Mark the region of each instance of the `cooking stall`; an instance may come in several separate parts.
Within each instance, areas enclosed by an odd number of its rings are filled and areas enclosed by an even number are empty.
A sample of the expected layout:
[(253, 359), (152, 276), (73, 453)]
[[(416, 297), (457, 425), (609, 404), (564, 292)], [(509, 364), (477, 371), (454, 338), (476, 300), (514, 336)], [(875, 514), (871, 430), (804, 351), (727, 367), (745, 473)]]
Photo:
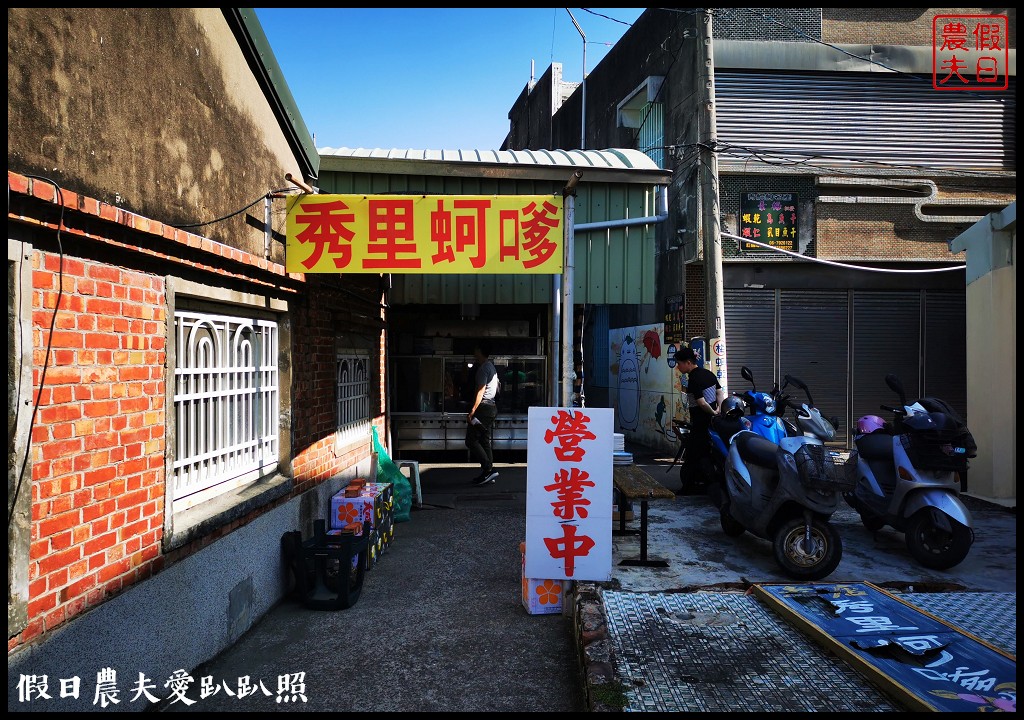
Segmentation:
[(465, 443), (467, 417), (475, 395), (473, 347), (478, 340), (486, 340), (491, 348), (491, 359), (497, 370), (500, 383), (497, 404), (498, 413), (492, 433), (494, 451), (525, 451), (527, 447), (527, 419), (529, 406), (547, 405), (548, 381), (548, 360), (538, 318), (531, 320), (498, 319), (488, 320), (454, 318), (450, 321), (430, 321), (415, 315), (407, 318), (409, 327), (395, 334), (398, 340), (392, 350), (390, 368), (392, 430), (399, 453), (430, 451), (468, 453)]

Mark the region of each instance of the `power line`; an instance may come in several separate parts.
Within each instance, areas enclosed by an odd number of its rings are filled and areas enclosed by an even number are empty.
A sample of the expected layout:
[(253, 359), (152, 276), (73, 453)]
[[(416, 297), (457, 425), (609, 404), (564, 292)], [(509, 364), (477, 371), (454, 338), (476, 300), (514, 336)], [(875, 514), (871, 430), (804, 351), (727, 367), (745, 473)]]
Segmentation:
[(916, 274), (955, 271), (964, 269), (966, 265), (958, 265), (949, 267), (928, 269), (909, 269), (903, 270), (897, 269), (875, 268), (831, 261), (804, 255), (773, 246), (729, 233), (721, 232), (721, 236), (756, 245), (804, 260), (848, 269), (885, 273), (908, 274)]

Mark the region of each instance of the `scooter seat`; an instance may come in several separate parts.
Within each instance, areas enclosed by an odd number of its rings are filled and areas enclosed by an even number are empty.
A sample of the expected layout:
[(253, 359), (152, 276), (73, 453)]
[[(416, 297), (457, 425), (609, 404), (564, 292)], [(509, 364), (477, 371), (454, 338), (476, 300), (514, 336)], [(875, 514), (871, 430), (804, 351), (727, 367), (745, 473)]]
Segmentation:
[(858, 437), (855, 441), (858, 453), (866, 460), (875, 460), (884, 461), (891, 464), (893, 461), (893, 436), (885, 433), (873, 433)]
[(734, 437), (732, 441), (736, 444), (740, 456), (744, 462), (766, 468), (772, 468), (777, 467), (777, 455), (778, 445), (752, 432), (741, 432)]

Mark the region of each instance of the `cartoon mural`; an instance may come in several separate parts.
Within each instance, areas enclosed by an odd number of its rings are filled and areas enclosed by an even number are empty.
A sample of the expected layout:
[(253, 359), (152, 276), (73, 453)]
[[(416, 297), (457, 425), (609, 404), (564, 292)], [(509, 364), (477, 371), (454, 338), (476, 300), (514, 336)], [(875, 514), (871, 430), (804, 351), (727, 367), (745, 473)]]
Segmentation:
[(621, 342), (619, 350), (618, 373), (616, 384), (617, 390), (617, 411), (616, 416), (618, 427), (624, 430), (636, 430), (638, 426), (639, 416), (640, 382), (639, 375), (639, 359), (636, 345), (633, 337), (626, 335)]
[(673, 421), (685, 419), (686, 412), (680, 374), (674, 368), (673, 356), (676, 349), (675, 344), (663, 345), (663, 323), (613, 329), (609, 330), (609, 385), (615, 408), (615, 428), (629, 441), (674, 455), (678, 442), (672, 427)]

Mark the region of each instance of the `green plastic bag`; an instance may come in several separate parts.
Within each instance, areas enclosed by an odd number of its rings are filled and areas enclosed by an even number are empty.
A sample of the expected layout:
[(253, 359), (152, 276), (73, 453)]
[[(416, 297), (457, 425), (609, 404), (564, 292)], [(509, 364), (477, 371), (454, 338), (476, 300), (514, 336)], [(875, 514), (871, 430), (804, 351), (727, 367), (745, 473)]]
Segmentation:
[(380, 442), (377, 427), (372, 425), (372, 438), (373, 450), (377, 455), (377, 470), (376, 483), (393, 483), (394, 522), (405, 522), (409, 520), (412, 506), (412, 488), (410, 482), (394, 462)]

